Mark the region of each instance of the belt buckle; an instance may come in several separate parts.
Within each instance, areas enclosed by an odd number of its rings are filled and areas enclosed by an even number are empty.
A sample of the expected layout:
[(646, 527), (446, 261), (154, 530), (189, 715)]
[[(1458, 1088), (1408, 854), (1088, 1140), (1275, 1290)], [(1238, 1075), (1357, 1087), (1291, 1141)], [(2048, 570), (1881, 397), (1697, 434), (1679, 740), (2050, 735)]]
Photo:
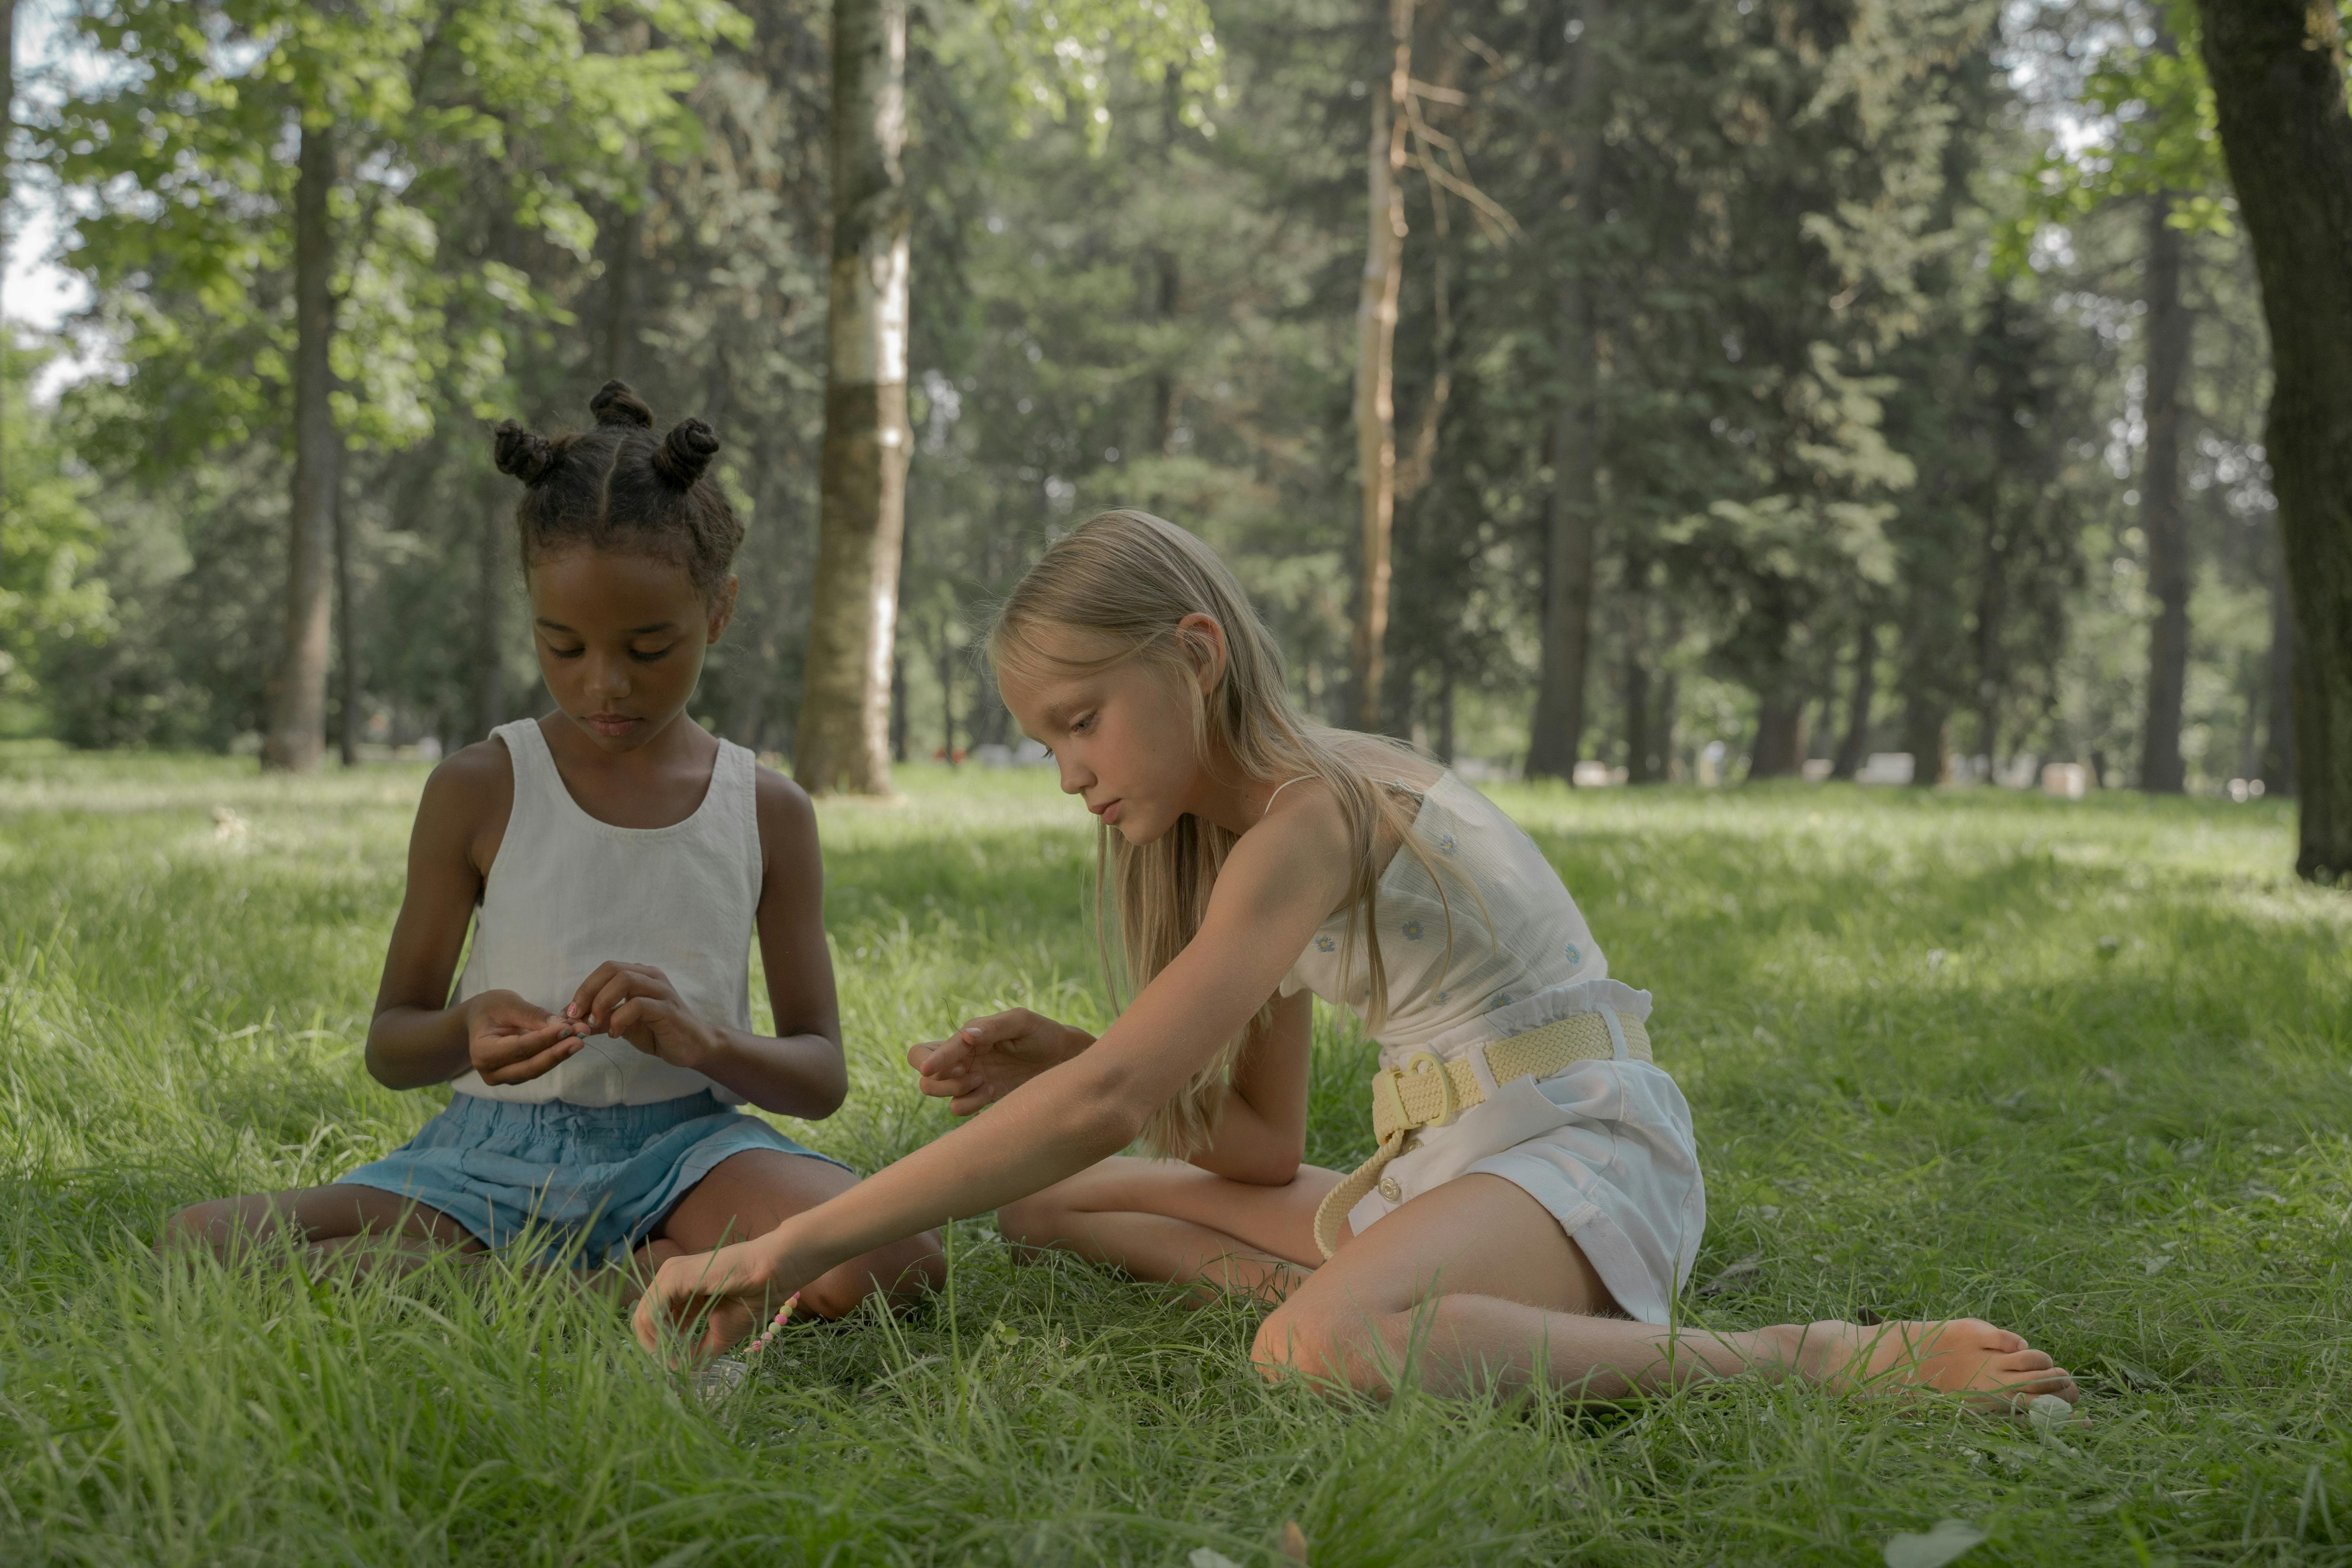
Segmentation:
[(1460, 1116), (1462, 1109), (1456, 1086), (1444, 1063), (1432, 1051), (1424, 1049), (1415, 1053), (1406, 1065), (1408, 1069), (1418, 1075), (1434, 1074), (1442, 1089), (1440, 1109), (1436, 1117), (1423, 1125), (1444, 1128), (1450, 1125)]

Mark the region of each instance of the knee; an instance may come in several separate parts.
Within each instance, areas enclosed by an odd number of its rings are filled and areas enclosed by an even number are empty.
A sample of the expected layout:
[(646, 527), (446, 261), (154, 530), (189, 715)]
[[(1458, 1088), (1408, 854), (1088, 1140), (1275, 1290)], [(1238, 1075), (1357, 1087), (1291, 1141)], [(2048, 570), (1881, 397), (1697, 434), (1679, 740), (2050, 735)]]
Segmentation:
[(1270, 1384), (1297, 1377), (1355, 1387), (1364, 1387), (1362, 1380), (1352, 1373), (1362, 1359), (1352, 1352), (1355, 1339), (1367, 1330), (1359, 1323), (1354, 1331), (1332, 1314), (1295, 1301), (1277, 1308), (1261, 1324), (1254, 1339), (1251, 1354), (1253, 1367)]
[(905, 1305), (946, 1281), (945, 1254), (938, 1232), (927, 1231), (832, 1270), (801, 1289), (802, 1311), (831, 1321), (845, 1317), (870, 1296), (879, 1293), (890, 1306)]
[(906, 1303), (927, 1292), (944, 1287), (947, 1278), (946, 1255), (938, 1231), (926, 1231), (894, 1248), (892, 1261), (897, 1269), (896, 1278), (887, 1287), (887, 1293), (894, 1303)]
[(999, 1209), (997, 1218), (1000, 1235), (1024, 1259), (1034, 1261), (1039, 1254), (1071, 1248), (1078, 1217), (1089, 1211), (1068, 1202), (1059, 1185), (1018, 1200)]
[(997, 1226), (1003, 1239), (1017, 1247), (1037, 1248), (1053, 1247), (1059, 1238), (1061, 1208), (1041, 1192), (1003, 1205), (997, 1212)]
[(236, 1205), (229, 1200), (210, 1200), (185, 1206), (168, 1215), (153, 1245), (153, 1251), (161, 1258), (194, 1246), (219, 1246), (235, 1232)]

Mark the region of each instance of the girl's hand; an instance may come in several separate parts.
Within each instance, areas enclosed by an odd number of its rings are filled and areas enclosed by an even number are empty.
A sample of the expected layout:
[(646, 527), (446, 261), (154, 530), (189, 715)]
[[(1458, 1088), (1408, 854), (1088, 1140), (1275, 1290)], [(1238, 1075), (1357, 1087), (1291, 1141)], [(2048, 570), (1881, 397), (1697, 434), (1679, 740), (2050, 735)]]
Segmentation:
[(524, 1082), (542, 1075), (580, 1050), (584, 1034), (572, 1021), (547, 1011), (511, 991), (495, 990), (478, 994), (460, 1005), (468, 1040), (470, 1064), (487, 1084), (502, 1086)]
[(681, 1334), (689, 1338), (684, 1348), (687, 1365), (718, 1355), (755, 1332), (803, 1281), (786, 1278), (776, 1249), (763, 1238), (674, 1258), (663, 1263), (633, 1312), (633, 1327), (642, 1347), (650, 1353), (663, 1356), (665, 1338), (673, 1351), (679, 1347)]
[(624, 1038), (641, 1051), (679, 1067), (698, 1071), (720, 1046), (717, 1034), (685, 1005), (662, 971), (650, 965), (609, 961), (597, 968), (580, 986), (564, 1014), (589, 1032)]
[(969, 1021), (947, 1040), (915, 1045), (908, 1050), (908, 1062), (921, 1076), (921, 1089), (929, 1096), (950, 1098), (951, 1112), (964, 1117), (1002, 1098), (1034, 1076), (1077, 1056), (1093, 1043), (1094, 1037), (1025, 1009), (1016, 1009)]

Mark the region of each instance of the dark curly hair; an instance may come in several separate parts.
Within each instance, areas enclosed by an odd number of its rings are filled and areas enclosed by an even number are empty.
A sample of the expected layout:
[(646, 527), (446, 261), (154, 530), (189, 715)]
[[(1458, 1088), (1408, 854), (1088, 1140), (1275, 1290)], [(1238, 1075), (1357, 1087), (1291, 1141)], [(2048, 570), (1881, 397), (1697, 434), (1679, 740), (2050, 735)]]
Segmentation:
[(683, 566), (706, 599), (715, 595), (724, 583), (744, 530), (719, 489), (702, 476), (720, 443), (709, 425), (698, 418), (688, 418), (656, 439), (651, 409), (626, 383), (608, 381), (589, 403), (596, 422), (592, 431), (543, 437), (508, 419), (494, 430), (496, 466), (527, 486), (515, 515), (524, 566), (549, 553), (575, 546), (652, 556)]

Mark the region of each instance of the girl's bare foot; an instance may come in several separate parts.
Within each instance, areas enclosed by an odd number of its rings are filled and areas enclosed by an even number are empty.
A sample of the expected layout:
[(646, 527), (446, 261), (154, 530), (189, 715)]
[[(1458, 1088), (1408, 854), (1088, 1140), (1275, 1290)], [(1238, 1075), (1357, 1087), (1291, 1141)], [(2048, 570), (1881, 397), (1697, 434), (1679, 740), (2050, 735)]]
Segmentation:
[(1974, 1318), (1937, 1321), (1905, 1321), (1866, 1325), (1830, 1320), (1783, 1331), (1792, 1338), (1790, 1362), (1800, 1374), (1836, 1391), (1871, 1391), (1922, 1387), (1964, 1395), (1974, 1408), (1993, 1411), (2014, 1411), (2039, 1395), (2054, 1394), (2072, 1405), (2081, 1394), (2070, 1374), (2017, 1334)]

